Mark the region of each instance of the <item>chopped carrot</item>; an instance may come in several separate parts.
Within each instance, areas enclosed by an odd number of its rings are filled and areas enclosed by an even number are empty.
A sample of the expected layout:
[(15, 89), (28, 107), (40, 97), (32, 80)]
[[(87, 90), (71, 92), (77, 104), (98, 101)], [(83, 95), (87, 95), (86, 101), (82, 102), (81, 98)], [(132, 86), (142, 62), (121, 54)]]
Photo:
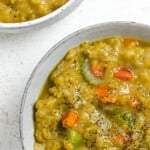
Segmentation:
[(101, 85), (97, 87), (96, 90), (97, 93), (101, 98), (104, 97), (108, 96), (110, 89), (110, 87), (106, 85)]
[(129, 142), (130, 140), (130, 139), (129, 135), (121, 133), (117, 133), (114, 138), (117, 143), (120, 144), (125, 144)]
[(114, 138), (116, 141), (116, 142), (120, 144), (121, 143), (122, 145), (124, 141), (124, 137), (121, 133), (117, 133), (119, 134), (116, 134)]
[(124, 46), (127, 48), (137, 46), (139, 46), (139, 42), (137, 40), (133, 39), (125, 39), (124, 42)]
[(128, 69), (123, 67), (121, 68), (114, 73), (114, 77), (120, 80), (125, 81), (129, 80), (133, 77), (133, 73)]
[(64, 127), (68, 127), (71, 128), (75, 126), (77, 124), (78, 120), (78, 113), (75, 111), (71, 110), (67, 112), (64, 116), (62, 120), (62, 124)]
[(100, 101), (105, 104), (114, 103), (116, 102), (116, 98), (111, 96), (110, 93), (110, 87), (106, 85), (102, 85), (98, 87), (97, 86), (96, 91), (97, 93), (100, 98)]
[(105, 104), (112, 104), (116, 103), (116, 97), (113, 97), (109, 95), (110, 96), (100, 98), (100, 101)]
[(102, 77), (104, 72), (104, 66), (101, 64), (97, 64), (91, 67), (91, 71), (94, 75), (98, 77)]

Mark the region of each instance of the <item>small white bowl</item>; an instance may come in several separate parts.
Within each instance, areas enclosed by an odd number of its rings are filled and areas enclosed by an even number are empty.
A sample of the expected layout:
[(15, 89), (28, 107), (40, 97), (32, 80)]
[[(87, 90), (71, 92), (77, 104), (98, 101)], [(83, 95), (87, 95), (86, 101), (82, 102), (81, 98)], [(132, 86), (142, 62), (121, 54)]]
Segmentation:
[(52, 70), (65, 55), (68, 51), (71, 48), (81, 43), (86, 40), (93, 40), (113, 36), (134, 37), (141, 40), (150, 41), (150, 26), (145, 25), (132, 22), (108, 22), (110, 23), (106, 23), (94, 25), (80, 30), (68, 36), (58, 43), (45, 54), (45, 55), (40, 61), (36, 67), (31, 75), (27, 84), (23, 95), (20, 113), (20, 129), (21, 141), (23, 150), (29, 150), (33, 149), (34, 137), (33, 111), (33, 107), (36, 101), (45, 81)]
[(82, 0), (68, 0), (68, 2), (56, 10), (44, 16), (30, 21), (15, 23), (0, 23), (0, 32), (11, 33), (16, 33), (25, 32), (38, 29), (48, 25), (51, 25), (58, 21), (64, 17), (72, 11), (79, 5)]

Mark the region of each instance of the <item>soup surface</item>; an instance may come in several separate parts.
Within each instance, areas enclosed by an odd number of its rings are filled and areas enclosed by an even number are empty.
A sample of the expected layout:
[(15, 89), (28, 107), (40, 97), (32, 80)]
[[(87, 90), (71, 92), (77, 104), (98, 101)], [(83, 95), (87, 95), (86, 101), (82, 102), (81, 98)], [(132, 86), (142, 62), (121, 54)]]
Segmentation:
[(8, 23), (17, 22), (22, 22), (30, 20), (41, 17), (55, 10), (66, 3), (69, 0), (0, 0), (0, 22)]
[(71, 49), (51, 73), (48, 78), (39, 98), (35, 105), (34, 124), (35, 122), (35, 142), (34, 146), (35, 150), (114, 150), (150, 150), (150, 44), (134, 39), (129, 39), (118, 37), (114, 37), (95, 41), (88, 41), (83, 43), (79, 46)]

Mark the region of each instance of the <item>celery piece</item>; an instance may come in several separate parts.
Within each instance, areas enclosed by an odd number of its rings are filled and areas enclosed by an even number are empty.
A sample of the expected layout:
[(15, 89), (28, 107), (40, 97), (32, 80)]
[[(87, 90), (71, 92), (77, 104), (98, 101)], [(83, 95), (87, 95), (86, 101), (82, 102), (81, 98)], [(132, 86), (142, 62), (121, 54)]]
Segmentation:
[(80, 134), (73, 130), (69, 129), (67, 131), (67, 136), (70, 142), (73, 146), (74, 150), (75, 150), (81, 146), (82, 144), (82, 138)]
[(81, 65), (81, 72), (86, 81), (92, 85), (99, 85), (101, 83), (101, 79), (95, 76), (94, 77), (94, 73), (93, 75), (92, 72), (90, 70), (89, 60), (86, 58), (84, 58)]

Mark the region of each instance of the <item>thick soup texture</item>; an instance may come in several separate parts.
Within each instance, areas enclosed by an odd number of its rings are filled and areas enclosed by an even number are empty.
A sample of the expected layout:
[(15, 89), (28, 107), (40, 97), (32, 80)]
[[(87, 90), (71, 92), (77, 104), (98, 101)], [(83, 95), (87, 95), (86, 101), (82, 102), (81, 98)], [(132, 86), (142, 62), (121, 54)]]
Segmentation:
[(150, 150), (150, 44), (134, 39), (129, 39), (118, 37), (113, 37), (102, 40), (84, 42), (81, 45), (70, 50), (59, 64), (55, 68), (51, 73), (39, 98), (35, 105), (34, 124), (35, 122), (35, 138), (34, 149), (37, 150)]
[(69, 0), (0, 0), (0, 22), (9, 23), (18, 22), (22, 22), (30, 20), (41, 17), (55, 10), (66, 3)]

